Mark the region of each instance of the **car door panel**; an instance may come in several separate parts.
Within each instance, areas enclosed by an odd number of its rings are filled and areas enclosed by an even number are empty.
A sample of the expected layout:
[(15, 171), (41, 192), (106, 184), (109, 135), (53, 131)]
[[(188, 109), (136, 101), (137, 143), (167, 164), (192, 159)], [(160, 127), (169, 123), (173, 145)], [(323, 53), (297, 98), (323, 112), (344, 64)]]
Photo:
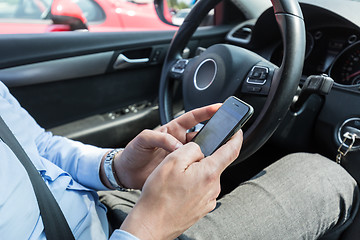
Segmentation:
[(53, 60), (23, 65), (0, 70), (1, 81), (9, 87), (16, 87), (36, 84), (40, 83), (57, 81), (77, 78), (86, 77), (94, 75), (105, 74), (114, 52), (108, 51), (109, 52), (104, 52), (84, 55)]
[[(125, 119), (130, 116), (124, 108), (128, 108), (128, 106), (142, 102), (151, 103), (155, 101), (157, 95), (158, 87), (157, 79), (148, 76), (159, 76), (160, 70), (154, 67), (150, 67), (150, 69), (138, 72), (130, 71), (122, 73), (120, 78), (117, 73), (111, 73), (102, 75), (70, 80), (61, 81), (18, 87), (10, 88), (11, 92), (30, 113), (37, 120), (39, 124), (47, 129), (57, 127), (54, 133), (66, 136), (71, 137), (70, 132), (66, 130), (71, 128), (69, 124), (75, 121), (84, 120), (92, 116), (113, 115), (117, 119), (109, 118), (114, 122), (120, 118)], [(110, 146), (108, 140), (99, 138), (95, 142), (91, 139), (87, 139), (84, 137), (78, 136), (74, 139), (103, 146)], [(139, 128), (152, 128), (156, 126), (149, 120), (144, 120)], [(93, 128), (107, 123), (107, 120), (94, 122)], [(87, 125), (81, 125), (85, 128), (77, 131), (83, 132), (86, 129), (92, 127)], [(66, 124), (67, 129), (61, 128), (61, 124)], [(124, 143), (128, 138), (126, 138), (118, 142)], [(105, 128), (97, 128), (102, 132)], [(116, 142), (111, 142), (112, 147)], [(128, 129), (125, 125), (122, 129)], [(128, 121), (121, 121), (120, 123), (124, 123)], [(130, 129), (135, 129), (131, 126)]]
[[(158, 86), (161, 72), (162, 63), (174, 32), (169, 31), (152, 32), (103, 33), (83, 33), (79, 32), (24, 35), (0, 35), (0, 78), (9, 88), (11, 92), (35, 119), (40, 125), (56, 134), (65, 136), (88, 143), (106, 147), (122, 146), (144, 128), (152, 128), (159, 124), (157, 105)], [(189, 44), (193, 53), (198, 46), (206, 47), (212, 44), (223, 40), (228, 28), (221, 28), (212, 27), (198, 32)], [(120, 55), (124, 55), (130, 61), (117, 65)], [(147, 61), (137, 62), (132, 60), (147, 59)]]

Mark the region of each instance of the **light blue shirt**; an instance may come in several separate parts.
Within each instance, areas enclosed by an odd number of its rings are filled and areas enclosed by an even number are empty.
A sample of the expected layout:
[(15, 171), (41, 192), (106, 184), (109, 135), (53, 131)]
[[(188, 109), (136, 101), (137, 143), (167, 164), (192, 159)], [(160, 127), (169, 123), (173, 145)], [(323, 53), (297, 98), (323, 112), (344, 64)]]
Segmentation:
[[(94, 190), (106, 190), (99, 177), (100, 162), (107, 150), (84, 144), (61, 137), (55, 136), (41, 128), (28, 113), (24, 110), (10, 93), (4, 84), (0, 82), (0, 114), (25, 150), (47, 184), (59, 204), (76, 239), (108, 239), (108, 223), (106, 217), (106, 208), (99, 201), (97, 194)], [(14, 154), (5, 143), (0, 140), (0, 237), (6, 239), (46, 239), (43, 224), (34, 192), (26, 171)], [(126, 232), (119, 230), (115, 230), (110, 239), (133, 240), (137, 238)]]

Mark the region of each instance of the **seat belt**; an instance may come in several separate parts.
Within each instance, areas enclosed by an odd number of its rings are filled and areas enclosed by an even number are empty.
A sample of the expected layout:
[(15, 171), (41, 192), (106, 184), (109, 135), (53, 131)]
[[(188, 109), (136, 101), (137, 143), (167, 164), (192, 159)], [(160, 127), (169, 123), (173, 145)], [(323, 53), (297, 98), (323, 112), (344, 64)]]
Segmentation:
[(35, 167), (31, 161), (29, 157), (19, 143), (1, 116), (0, 117), (0, 137), (5, 144), (10, 148), (27, 171), (29, 177), (33, 187), (37, 200), (44, 226), (45, 235), (48, 240), (70, 240), (75, 239), (65, 218), (59, 206), (50, 190)]

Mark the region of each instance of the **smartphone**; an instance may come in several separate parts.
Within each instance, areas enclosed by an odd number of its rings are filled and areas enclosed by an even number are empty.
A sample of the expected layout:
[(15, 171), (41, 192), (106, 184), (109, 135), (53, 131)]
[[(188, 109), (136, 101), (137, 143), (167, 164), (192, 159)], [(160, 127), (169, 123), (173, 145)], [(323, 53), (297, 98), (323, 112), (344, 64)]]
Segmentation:
[(252, 115), (254, 111), (252, 106), (237, 98), (232, 96), (227, 99), (214, 115), (208, 121), (201, 129), (198, 134), (191, 140), (199, 145), (204, 155), (207, 156), (211, 155), (214, 152), (237, 132), (248, 120)]

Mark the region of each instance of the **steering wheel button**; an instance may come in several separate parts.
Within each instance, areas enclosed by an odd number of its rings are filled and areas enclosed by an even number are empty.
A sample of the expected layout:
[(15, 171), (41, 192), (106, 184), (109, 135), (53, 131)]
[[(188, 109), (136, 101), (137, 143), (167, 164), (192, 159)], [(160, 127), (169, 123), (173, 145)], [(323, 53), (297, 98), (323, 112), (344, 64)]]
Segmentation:
[(268, 74), (267, 72), (262, 72), (259, 78), (257, 78), (263, 80), (267, 78)]
[(263, 89), (261, 87), (253, 86), (247, 86), (247, 91), (250, 92), (259, 92)]
[(267, 78), (269, 70), (267, 67), (258, 66), (254, 66), (251, 71), (249, 76), (252, 80), (253, 79), (263, 80)]
[(259, 71), (254, 71), (251, 76), (251, 78), (257, 79), (260, 78), (261, 74), (261, 72)]
[(250, 84), (259, 85), (264, 85), (266, 83), (266, 79), (262, 80), (260, 79), (256, 79), (248, 78), (246, 82)]
[(185, 69), (187, 64), (188, 64), (188, 60), (185, 59), (181, 59), (177, 61), (174, 65), (171, 70), (173, 73), (177, 73), (181, 74), (183, 73)]

